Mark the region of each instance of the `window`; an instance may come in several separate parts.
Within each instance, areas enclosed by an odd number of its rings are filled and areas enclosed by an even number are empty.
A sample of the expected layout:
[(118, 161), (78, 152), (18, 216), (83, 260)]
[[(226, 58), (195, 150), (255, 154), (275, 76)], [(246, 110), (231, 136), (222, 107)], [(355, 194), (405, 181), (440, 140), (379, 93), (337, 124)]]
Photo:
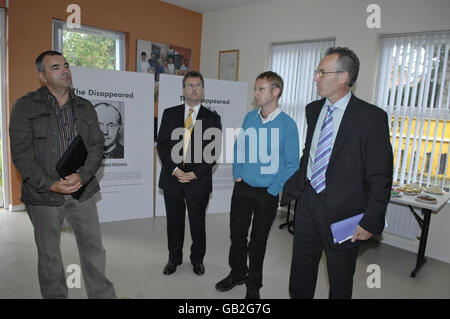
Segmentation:
[(53, 19), (53, 48), (58, 51), (63, 53), (70, 65), (113, 70), (125, 70), (125, 34), (120, 32), (106, 30), (82, 25), (81, 28), (75, 28), (71, 29), (65, 24), (67, 22)]
[(291, 116), (296, 122), (299, 129), (299, 137), (300, 145), (303, 145), (306, 135), (305, 106), (312, 101), (318, 99), (317, 90), (313, 80), (314, 74), (314, 70), (318, 65), (326, 50), (330, 47), (334, 46), (334, 40), (323, 40), (321, 41), (273, 44), (272, 47), (272, 64), (271, 69), (282, 77), (284, 82), (284, 89), (280, 100), (280, 104), (285, 112)]
[[(448, 166), (448, 157), (450, 130), (450, 113), (449, 109), (450, 89), (449, 83), (450, 77), (450, 32), (440, 32), (387, 36), (383, 37), (381, 43), (380, 71), (378, 81), (377, 104), (387, 112), (390, 120), (391, 138), (394, 154), (394, 173), (393, 180), (402, 183), (418, 183), (425, 186), (434, 185), (441, 185), (448, 189), (450, 185), (450, 174)], [(408, 156), (401, 156), (404, 152)]]
[(8, 136), (7, 127), (7, 120), (6, 113), (7, 115), (6, 90), (5, 58), (6, 56), (6, 35), (5, 28), (6, 30), (5, 17), (5, 9), (0, 9), (0, 207), (4, 207), (8, 208), (9, 204), (9, 189), (8, 185), (9, 181), (8, 176), (8, 154), (7, 139), (2, 138)]
[(431, 152), (427, 152), (426, 154), (426, 158), (425, 171), (426, 172), (429, 170), (430, 166)]
[(443, 153), (445, 154), (441, 154), (439, 159), (439, 163), (438, 168), (439, 166), (439, 170), (438, 174), (445, 174), (446, 167), (447, 161), (447, 153)]

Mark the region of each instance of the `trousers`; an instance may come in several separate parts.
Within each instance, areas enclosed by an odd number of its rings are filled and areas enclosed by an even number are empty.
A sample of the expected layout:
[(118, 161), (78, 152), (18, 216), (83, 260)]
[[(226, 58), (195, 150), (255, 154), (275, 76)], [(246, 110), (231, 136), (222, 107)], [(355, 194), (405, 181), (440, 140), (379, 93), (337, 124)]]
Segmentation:
[(206, 210), (209, 200), (209, 193), (201, 195), (193, 195), (185, 191), (168, 191), (164, 190), (164, 199), (166, 208), (167, 222), (168, 247), (169, 253), (169, 262), (176, 264), (181, 264), (183, 259), (183, 250), (185, 226), (186, 205), (188, 214), (190, 229), (192, 240), (190, 260), (192, 264), (199, 264), (203, 263), (204, 258), (206, 251), (206, 235), (205, 218)]
[[(243, 181), (235, 183), (231, 202), (230, 219), (230, 232), (231, 244), (229, 252), (229, 264), (231, 268), (231, 276), (234, 281), (240, 281), (244, 280), (248, 289), (259, 289), (262, 287), (263, 269), (263, 264), (268, 236), (272, 225), (275, 218), (278, 206), (278, 196), (273, 196), (267, 192), (267, 188), (253, 187)], [(248, 242), (248, 234), (251, 223), (252, 227), (250, 237), (250, 242)], [(249, 262), (247, 267), (247, 257)]]
[(35, 241), (38, 253), (38, 277), (42, 296), (46, 299), (62, 299), (68, 297), (68, 291), (60, 246), (60, 239), (64, 218), (66, 218), (74, 233), (76, 239), (84, 282), (88, 298), (93, 299), (107, 299), (116, 297), (114, 286), (105, 276), (105, 250), (102, 244), (97, 208), (94, 196), (84, 202), (79, 202), (70, 195), (66, 195), (64, 204), (57, 207), (33, 205), (26, 205), (26, 209), (33, 225)]
[(353, 279), (359, 247), (354, 247), (343, 250), (333, 250), (328, 243), (325, 230), (329, 226), (326, 222), (326, 190), (318, 194), (314, 190), (308, 181), (306, 187), (302, 196), (300, 205), (298, 205), (295, 217), (293, 255), (290, 274), (289, 289), (291, 298), (298, 298), (313, 299), (315, 291), (319, 264), (323, 251), (325, 251), (330, 288), (329, 295), (329, 299), (350, 299), (352, 294)]

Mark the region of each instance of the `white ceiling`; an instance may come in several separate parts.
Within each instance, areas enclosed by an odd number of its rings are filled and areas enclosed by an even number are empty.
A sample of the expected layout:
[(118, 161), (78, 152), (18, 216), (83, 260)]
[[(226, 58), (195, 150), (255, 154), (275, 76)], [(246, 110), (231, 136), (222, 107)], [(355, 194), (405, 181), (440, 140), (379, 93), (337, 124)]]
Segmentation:
[(245, 5), (254, 3), (263, 2), (269, 0), (160, 0), (163, 2), (169, 3), (174, 5), (188, 9), (195, 12), (204, 13), (216, 11)]

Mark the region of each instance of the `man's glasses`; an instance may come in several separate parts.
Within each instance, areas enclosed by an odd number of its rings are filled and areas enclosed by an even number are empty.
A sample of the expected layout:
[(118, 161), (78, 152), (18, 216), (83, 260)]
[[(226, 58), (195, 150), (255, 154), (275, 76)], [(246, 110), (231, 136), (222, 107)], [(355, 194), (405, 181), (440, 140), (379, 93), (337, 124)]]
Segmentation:
[(106, 129), (104, 128), (111, 129), (117, 129), (119, 126), (119, 124), (115, 123), (106, 123), (108, 124), (100, 123), (99, 121), (99, 125), (102, 130)]
[(254, 87), (253, 90), (255, 92), (261, 92), (265, 90), (266, 89), (273, 88), (269, 86), (270, 87)]
[(202, 83), (189, 83), (185, 85), (187, 86), (185, 87), (191, 88), (189, 89), (195, 88), (199, 88), (203, 86)]
[(315, 69), (314, 72), (314, 78), (317, 75), (319, 75), (319, 78), (323, 78), (325, 74), (336, 73), (341, 73), (345, 71), (333, 71), (327, 72), (320, 70)]

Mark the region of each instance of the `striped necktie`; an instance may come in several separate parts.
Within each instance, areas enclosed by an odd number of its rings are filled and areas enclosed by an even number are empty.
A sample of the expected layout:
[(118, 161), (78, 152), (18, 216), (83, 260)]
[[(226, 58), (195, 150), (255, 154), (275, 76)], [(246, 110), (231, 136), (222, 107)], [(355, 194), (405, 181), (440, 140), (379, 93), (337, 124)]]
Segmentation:
[(193, 125), (192, 113), (194, 112), (194, 108), (193, 107), (189, 109), (189, 112), (184, 124), (185, 130), (184, 139), (183, 158), (183, 160), (186, 156), (187, 150), (189, 145), (191, 133), (192, 133)]
[(332, 149), (333, 123), (333, 113), (336, 107), (329, 104), (327, 113), (324, 121), (321, 128), (318, 145), (313, 166), (312, 168), (311, 185), (317, 193), (321, 192), (325, 189), (326, 185), (325, 175), (329, 161)]

